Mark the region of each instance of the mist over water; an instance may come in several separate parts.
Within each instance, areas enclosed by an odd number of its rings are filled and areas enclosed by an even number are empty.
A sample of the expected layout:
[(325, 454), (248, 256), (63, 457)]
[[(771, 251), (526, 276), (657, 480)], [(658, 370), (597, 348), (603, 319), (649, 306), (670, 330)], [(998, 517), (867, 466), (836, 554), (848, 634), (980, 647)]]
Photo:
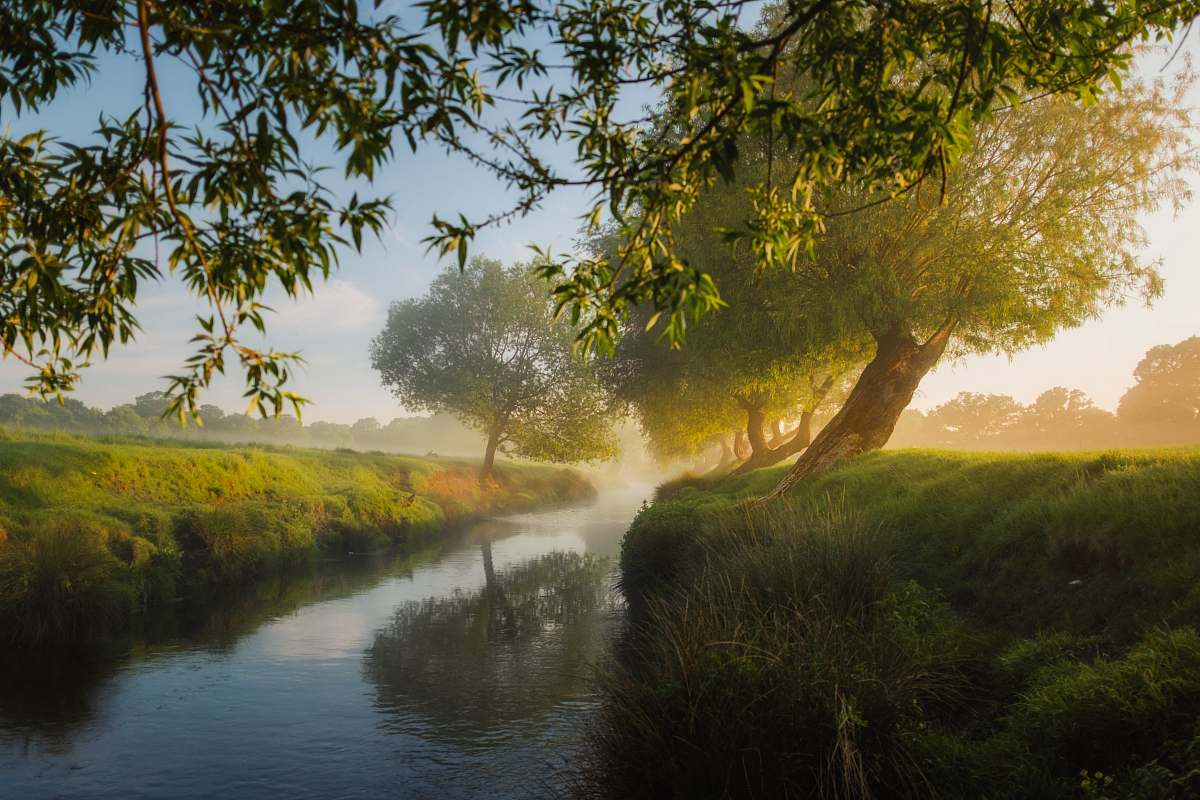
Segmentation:
[(589, 507), (489, 520), (470, 529), (459, 543), (440, 556), (373, 564), (330, 565), (315, 574), (249, 589), (188, 625), (190, 633), (137, 642), (108, 662), (15, 668), (4, 678), (0, 709), (0, 795), (17, 798), (366, 797), (535, 797), (552, 795), (595, 702), (588, 675), (623, 612), (612, 584), (618, 542), (649, 486), (605, 492)]

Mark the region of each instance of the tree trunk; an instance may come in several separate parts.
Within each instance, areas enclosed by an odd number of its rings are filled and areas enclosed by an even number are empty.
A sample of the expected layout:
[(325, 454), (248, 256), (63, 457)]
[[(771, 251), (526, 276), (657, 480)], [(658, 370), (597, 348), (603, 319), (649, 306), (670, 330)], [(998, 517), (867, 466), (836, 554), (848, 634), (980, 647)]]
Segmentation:
[[(811, 430), (815, 410), (821, 403), (833, 384), (830, 377), (815, 393), (809, 408), (803, 410), (799, 424), (789, 440), (776, 445), (769, 446), (763, 441), (755, 448), (753, 434), (756, 427), (755, 410), (747, 407), (748, 419), (748, 432), (752, 446), (752, 454), (730, 474), (735, 475), (745, 474), (756, 469), (772, 466), (804, 450), (812, 441)], [(761, 423), (756, 428), (761, 431)], [(757, 412), (760, 419), (762, 412)]]
[[(485, 585), (484, 592), (492, 599), (492, 610), (499, 613), (505, 626), (512, 630), (515, 620), (513, 607), (506, 596), (502, 586), (498, 580), (494, 567), (491, 538), (481, 543), (481, 548), (485, 578)], [(494, 613), (490, 618), (495, 619)]]
[(731, 464), (735, 463), (737, 459), (728, 440), (723, 437), (720, 441), (720, 455), (717, 463), (712, 472), (718, 472), (722, 471)]
[(799, 424), (793, 436), (793, 443), (799, 444), (801, 448), (809, 446), (812, 440), (812, 423), (815, 413), (813, 408), (803, 409)]
[(740, 430), (736, 432), (733, 449), (735, 457), (739, 460), (744, 460), (749, 458), (752, 453), (747, 441), (747, 435), (745, 430)]
[(764, 500), (783, 495), (804, 477), (826, 470), (841, 460), (882, 447), (890, 436), (900, 415), (909, 404), (922, 378), (934, 367), (946, 348), (953, 326), (947, 323), (924, 343), (919, 343), (909, 332), (898, 328), (876, 336), (876, 355), (863, 371), (840, 410), (822, 430), (788, 473)]
[(743, 405), (747, 413), (746, 437), (751, 451), (751, 457), (770, 450), (765, 435), (765, 416), (761, 406), (747, 405)]
[(494, 462), (500, 439), (500, 433), (498, 429), (494, 427), (489, 433), (483, 463), (481, 469), (481, 480), (485, 481), (494, 478)]
[[(811, 412), (806, 411), (802, 417), (802, 423), (796, 430), (791, 438), (777, 447), (755, 451), (732, 471), (730, 475), (742, 475), (754, 470), (773, 465), (802, 451), (809, 443), (809, 437), (808, 432), (811, 428)], [(804, 424), (804, 415), (810, 420), (808, 425)]]
[(777, 447), (782, 444), (787, 434), (784, 429), (781, 419), (775, 418), (771, 424), (772, 437), (769, 444), (773, 448)]

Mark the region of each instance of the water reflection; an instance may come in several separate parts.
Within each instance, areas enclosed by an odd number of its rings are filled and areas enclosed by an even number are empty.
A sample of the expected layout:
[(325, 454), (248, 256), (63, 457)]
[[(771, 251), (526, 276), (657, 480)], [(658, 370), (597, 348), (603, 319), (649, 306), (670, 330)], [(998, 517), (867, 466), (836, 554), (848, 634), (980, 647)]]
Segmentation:
[(182, 604), (114, 653), (87, 661), (60, 659), (47, 664), (16, 663), (11, 652), (0, 660), (0, 797), (23, 798), (324, 798), (335, 797), (490, 798), (554, 796), (554, 757), (566, 750), (594, 702), (586, 674), (619, 614), (609, 594), (609, 560), (642, 495), (604, 496), (595, 507), (512, 518), (476, 527), (443, 551), (401, 559), (327, 565), (303, 575), (281, 576), (224, 597), (216, 607)]
[(394, 731), (408, 731), (417, 726), (440, 737), (464, 739), (486, 747), (491, 739), (480, 734), (505, 730), (512, 722), (538, 716), (575, 694), (603, 639), (596, 628), (608, 624), (613, 601), (609, 588), (612, 562), (608, 558), (574, 552), (551, 552), (497, 571), (490, 541), (480, 545), (484, 582), (481, 588), (401, 604), (386, 627), (378, 632), (365, 657), (365, 674), (377, 687), (379, 705), (390, 712), (384, 727)]
[(436, 558), (441, 546), (399, 556), (380, 556), (321, 563), (267, 576), (251, 584), (229, 587), (215, 596), (191, 596), (145, 620), (141, 629), (101, 650), (64, 653), (24, 653), (14, 650), (0, 658), (0, 744), (11, 743), (26, 755), (40, 750), (56, 754), (69, 754), (73, 736), (88, 725), (102, 708), (111, 683), (125, 671), (179, 654), (183, 650), (219, 655), (232, 652), (242, 639), (257, 632), (267, 623), (287, 617), (302, 607), (354, 595), (388, 577), (412, 578), (414, 569)]

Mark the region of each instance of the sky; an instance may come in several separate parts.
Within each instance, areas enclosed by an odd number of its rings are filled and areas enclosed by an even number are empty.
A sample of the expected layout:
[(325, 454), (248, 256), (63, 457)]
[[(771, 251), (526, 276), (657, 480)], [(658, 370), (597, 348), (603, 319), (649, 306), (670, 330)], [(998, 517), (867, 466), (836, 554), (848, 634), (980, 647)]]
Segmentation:
[[(366, 416), (386, 420), (407, 414), (381, 385), (369, 362), (369, 342), (383, 328), (389, 303), (419, 296), (444, 265), (420, 241), (431, 233), (430, 219), (435, 212), (444, 217), (462, 212), (479, 216), (509, 205), (513, 196), (493, 177), (433, 148), (410, 154), (406, 147), (377, 180), (375, 191), (392, 195), (396, 211), (380, 241), (367, 241), (361, 254), (345, 252), (340, 269), (310, 297), (294, 303), (278, 293), (267, 300), (277, 311), (268, 320), (269, 344), (279, 350), (300, 352), (308, 363), (295, 376), (293, 389), (313, 402), (304, 410), (304, 422), (321, 420), (349, 423)], [(1132, 380), (1132, 371), (1146, 350), (1155, 344), (1176, 342), (1200, 333), (1200, 202), (1197, 198), (1177, 216), (1161, 212), (1144, 219), (1149, 241), (1146, 257), (1160, 260), (1166, 293), (1149, 309), (1136, 298), (1079, 328), (1060, 333), (1051, 343), (1009, 356), (975, 356), (942, 364), (922, 382), (913, 406), (929, 410), (961, 391), (1005, 393), (1027, 403), (1049, 387), (1064, 386), (1083, 390), (1101, 407), (1112, 409)], [(166, 386), (162, 376), (177, 370), (190, 353), (188, 341), (206, 305), (171, 280), (147, 288), (135, 309), (143, 330), (136, 340), (87, 370), (74, 396), (91, 405), (105, 409)], [(122, 117), (140, 105), (142, 77), (135, 62), (104, 64), (104, 78), (74, 91), (38, 118), (12, 116), (10, 107), (0, 106), (0, 128), (15, 136), (41, 126), (53, 132), (90, 129), (102, 110)], [(529, 259), (529, 244), (571, 249), (588, 196), (576, 190), (555, 195), (542, 208), (508, 226), (481, 233), (472, 251), (507, 261)], [(203, 399), (232, 411), (244, 408), (242, 377), (231, 367), (231, 375), (216, 382)], [(22, 392), (27, 369), (11, 358), (0, 362), (0, 393)], [(166, 93), (168, 115), (182, 117), (195, 112), (185, 93)], [(1167, 57), (1158, 54), (1142, 60), (1142, 71), (1156, 73)], [(164, 85), (187, 77), (166, 71)], [(1194, 86), (1189, 101), (1200, 106), (1200, 92)], [(1194, 192), (1200, 196), (1200, 177), (1192, 177)]]

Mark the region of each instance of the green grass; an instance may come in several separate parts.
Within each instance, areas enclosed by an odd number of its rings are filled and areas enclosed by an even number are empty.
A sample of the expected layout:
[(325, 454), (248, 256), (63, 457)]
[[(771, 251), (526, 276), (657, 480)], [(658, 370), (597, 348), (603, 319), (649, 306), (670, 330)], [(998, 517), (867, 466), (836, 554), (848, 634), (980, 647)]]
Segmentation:
[(334, 555), (421, 544), (457, 521), (487, 512), (525, 509), (580, 500), (591, 496), (592, 487), (575, 472), (547, 467), (501, 465), (495, 486), (481, 487), (475, 465), (468, 461), (282, 448), (187, 446), (166, 443), (98, 441), (61, 435), (0, 431), (0, 637), (19, 642), (72, 642), (105, 636), (128, 623), (139, 610), (172, 600), (181, 582), (205, 584), (242, 580), (317, 554)]
[(1200, 792), (1200, 452), (1196, 449), (1028, 455), (903, 451), (871, 454), (802, 484), (788, 501), (751, 509), (741, 501), (765, 493), (783, 474), (780, 468), (713, 482), (685, 480), (663, 488), (654, 504), (641, 511), (623, 542), (622, 577), (637, 620), (634, 654), (610, 665), (602, 683), (607, 701), (595, 732), (597, 785), (616, 786), (609, 796), (701, 797), (816, 796), (1184, 798)]

